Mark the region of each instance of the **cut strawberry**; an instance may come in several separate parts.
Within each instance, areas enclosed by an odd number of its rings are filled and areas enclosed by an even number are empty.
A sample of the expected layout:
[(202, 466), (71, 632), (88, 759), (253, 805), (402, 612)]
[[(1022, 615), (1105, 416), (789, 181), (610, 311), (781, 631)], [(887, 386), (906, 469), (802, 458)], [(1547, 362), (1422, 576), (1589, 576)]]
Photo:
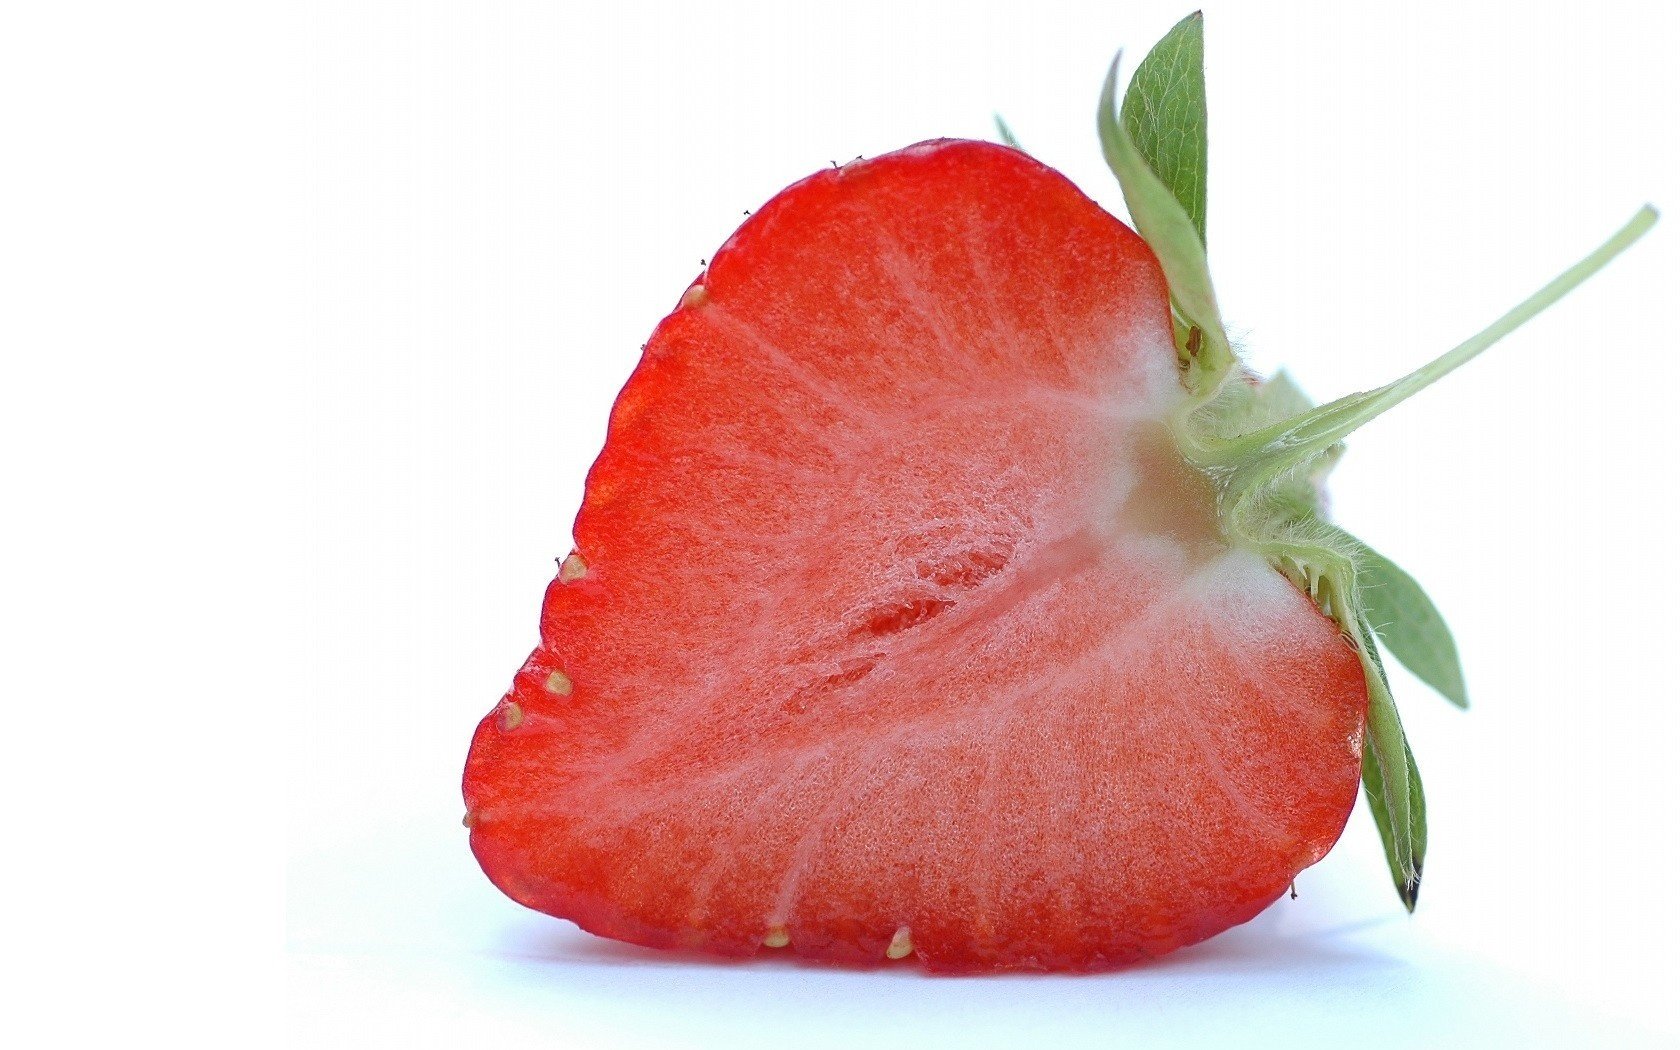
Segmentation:
[(1377, 557), (1323, 521), (1318, 485), (1338, 440), (1366, 417), (1413, 391), (1314, 410), (1285, 382), (1242, 383), (1200, 278), (1200, 210), (1178, 203), (1165, 137), (1128, 133), (1114, 117), (1110, 77), (1104, 138), (1146, 242), (1018, 148), (942, 139), (811, 176), (754, 213), (657, 329), (617, 403), (574, 530), (575, 545), (545, 598), (540, 645), (476, 733), (464, 780), (473, 850), (494, 882), (517, 901), (622, 941), (742, 956), (773, 948), (849, 964), (912, 957), (936, 971), (1103, 968), (1161, 954), (1252, 918), (1338, 840), (1365, 771), (1403, 894), (1415, 898), (1423, 805), (1359, 597)]

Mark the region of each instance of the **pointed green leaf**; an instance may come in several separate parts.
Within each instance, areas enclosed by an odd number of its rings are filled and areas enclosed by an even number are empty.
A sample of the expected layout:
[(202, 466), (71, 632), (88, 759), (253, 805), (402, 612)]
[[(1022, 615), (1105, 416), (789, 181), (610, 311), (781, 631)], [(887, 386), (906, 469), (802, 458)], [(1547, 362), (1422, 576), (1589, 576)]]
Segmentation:
[(1154, 46), (1136, 70), (1121, 106), (1121, 120), (1142, 157), (1182, 207), (1202, 243), (1206, 244), (1207, 157), (1208, 151), (1207, 118), (1203, 63), (1203, 17), (1199, 10), (1183, 19)]
[(1397, 839), (1385, 799), (1382, 775), (1374, 744), (1368, 734), (1363, 751), (1362, 780), (1390, 868), (1395, 887), (1408, 911), (1414, 910), (1417, 901), (1427, 840), (1425, 805), (1420, 778), (1409, 744), (1404, 748), (1409, 793), (1408, 806), (1411, 825), (1408, 843), (1403, 844)]
[(1359, 600), (1371, 626), (1384, 645), (1406, 668), (1456, 706), (1466, 708), (1468, 701), (1456, 646), (1444, 619), (1418, 583), (1399, 566), (1354, 537), (1348, 537), (1357, 547)]
[(1153, 250), (1166, 276), (1174, 307), (1194, 334), (1197, 345), (1193, 355), (1201, 370), (1194, 383), (1200, 394), (1227, 376), (1235, 360), (1224, 332), (1202, 241), (1188, 213), (1140, 153), (1121, 122), (1115, 108), (1119, 60), (1118, 54), (1109, 70), (1099, 102), (1098, 129), (1105, 159), (1118, 179), (1136, 229)]
[(1000, 114), (994, 114), (994, 122), (1002, 143), (1021, 152), (1026, 152)]
[(1397, 890), (1408, 911), (1415, 909), (1427, 843), (1426, 816), (1420, 777), (1368, 625), (1358, 621), (1360, 659), (1365, 667), (1369, 699), (1362, 778)]

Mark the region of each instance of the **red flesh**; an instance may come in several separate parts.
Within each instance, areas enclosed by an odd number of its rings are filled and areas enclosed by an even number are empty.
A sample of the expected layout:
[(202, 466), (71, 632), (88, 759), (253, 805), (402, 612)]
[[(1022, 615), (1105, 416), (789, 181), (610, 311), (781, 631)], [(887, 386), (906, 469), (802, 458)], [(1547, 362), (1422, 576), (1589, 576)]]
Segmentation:
[[(741, 228), (655, 334), (618, 400), (573, 533), (587, 573), (549, 586), (538, 648), (475, 735), (464, 782), (474, 851), (487, 873), (514, 900), (623, 941), (744, 957), (782, 928), (796, 954), (857, 965), (879, 962), (902, 926), (923, 966), (940, 971), (1106, 968), (1161, 954), (1252, 918), (1335, 843), (1357, 793), (1365, 685), (1358, 659), (1335, 625), (1256, 556), (1226, 549), (1213, 524), (1211, 491), (1175, 454), (1163, 422), (1180, 399), (1164, 281), (1146, 245), (1057, 174), (1013, 149), (942, 140), (813, 176), (781, 193)], [(544, 687), (557, 670), (572, 684), (567, 696)]]

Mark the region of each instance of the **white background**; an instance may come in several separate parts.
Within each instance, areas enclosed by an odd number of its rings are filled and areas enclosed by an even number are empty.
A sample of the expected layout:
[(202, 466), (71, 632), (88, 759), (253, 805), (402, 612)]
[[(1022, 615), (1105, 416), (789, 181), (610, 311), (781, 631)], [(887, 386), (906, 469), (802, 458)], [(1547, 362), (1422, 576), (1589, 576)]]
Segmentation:
[(746, 210), (818, 166), (940, 135), (987, 137), (999, 110), (1031, 151), (1119, 210), (1091, 130), (1096, 88), (1114, 47), (1141, 52), (1184, 12), (1180, 3), (498, 4), (331, 0), (288, 4), (51, 4), (6, 14), (0, 38), (0, 181), (0, 428), (5, 460), (7, 763), (14, 847), (7, 867), (9, 955), (27, 966), (1, 1024), (44, 1043), (151, 1036), (182, 1045), (426, 1046), (1315, 1045), (1352, 1040), (1467, 1045), (1639, 1045), (1680, 1039), (1671, 999), (1680, 982), (1672, 606), (1676, 591), (1672, 300), (1680, 286), (1680, 22), (1667, 3), (1208, 4), (1212, 257), (1227, 317), (1261, 368), (1284, 363), (1320, 399), (1379, 383), (1456, 343), (1589, 249), (1647, 199), (1678, 211), (1610, 271), (1464, 372), (1357, 436), (1333, 483), (1340, 520), (1423, 579), (1457, 630), (1475, 709), (1460, 715), (1404, 675), (1397, 687), (1431, 796), (1430, 865), (1417, 915), (1399, 913), (1362, 803), (1338, 849), (1257, 922), (1143, 970), (1097, 977), (963, 980), (677, 960), (601, 942), (511, 904), (477, 872), (460, 825), (458, 778), (470, 731), (533, 644), (539, 601), (636, 347)]

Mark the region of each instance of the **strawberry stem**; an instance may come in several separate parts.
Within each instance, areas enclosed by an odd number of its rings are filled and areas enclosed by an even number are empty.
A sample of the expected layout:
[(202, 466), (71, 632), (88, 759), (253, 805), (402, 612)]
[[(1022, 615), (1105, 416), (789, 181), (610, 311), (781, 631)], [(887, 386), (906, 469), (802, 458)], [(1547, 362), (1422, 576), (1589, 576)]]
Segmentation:
[(1602, 245), (1477, 334), (1423, 367), (1381, 388), (1350, 395), (1246, 435), (1228, 440), (1203, 440), (1189, 444), (1186, 451), (1203, 461), (1197, 464), (1224, 480), (1224, 490), (1237, 498), (1286, 473), (1350, 435), (1355, 430), (1464, 365), (1577, 287), (1633, 244), (1655, 224), (1659, 213), (1647, 204)]

